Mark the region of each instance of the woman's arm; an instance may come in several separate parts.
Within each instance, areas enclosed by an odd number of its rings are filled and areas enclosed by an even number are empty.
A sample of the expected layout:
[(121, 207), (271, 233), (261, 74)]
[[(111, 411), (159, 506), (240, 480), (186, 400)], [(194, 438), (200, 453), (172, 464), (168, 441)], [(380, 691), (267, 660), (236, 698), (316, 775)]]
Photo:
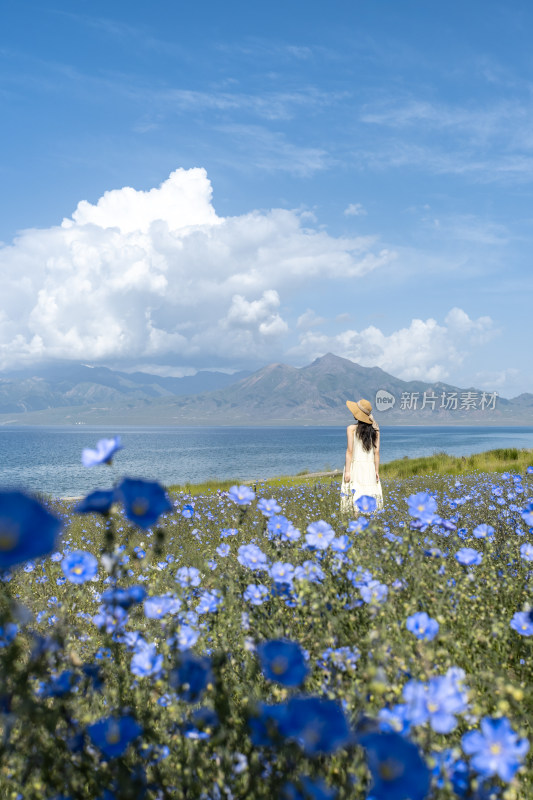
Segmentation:
[(379, 473), (380, 453), (379, 449), (380, 441), (380, 435), (379, 430), (377, 433), (375, 446), (374, 447), (374, 460), (375, 466), (376, 482), (379, 482), (380, 478), (379, 477)]
[(351, 480), (351, 466), (353, 447), (353, 436), (354, 426), (350, 424), (347, 428), (347, 447), (345, 460), (344, 477), (344, 481), (348, 484)]

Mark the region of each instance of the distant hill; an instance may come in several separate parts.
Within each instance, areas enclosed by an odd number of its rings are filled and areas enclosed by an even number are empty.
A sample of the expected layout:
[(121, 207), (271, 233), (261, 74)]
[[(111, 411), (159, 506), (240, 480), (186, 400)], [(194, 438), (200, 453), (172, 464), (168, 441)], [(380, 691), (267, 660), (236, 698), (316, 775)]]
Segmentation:
[(533, 394), (525, 393), (513, 399), (495, 398), (474, 387), (462, 388), (440, 382), (404, 381), (376, 367), (365, 367), (332, 354), (328, 354), (301, 368), (280, 364), (271, 364), (251, 374), (199, 373), (191, 378), (161, 378), (143, 373), (126, 374), (101, 367), (78, 365), (62, 365), (39, 373), (34, 371), (0, 376), (0, 424), (90, 424), (185, 425), (348, 424), (352, 419), (345, 405), (347, 399), (368, 398), (374, 407), (376, 419), (382, 424), (422, 424), (533, 425)]
[(86, 405), (102, 404), (110, 407), (126, 405), (130, 406), (160, 398), (194, 394), (216, 390), (236, 382), (250, 373), (240, 372), (231, 375), (213, 371), (198, 372), (195, 376), (179, 378), (158, 376), (142, 372), (126, 373), (102, 367), (68, 363), (0, 374), (0, 414), (15, 414)]

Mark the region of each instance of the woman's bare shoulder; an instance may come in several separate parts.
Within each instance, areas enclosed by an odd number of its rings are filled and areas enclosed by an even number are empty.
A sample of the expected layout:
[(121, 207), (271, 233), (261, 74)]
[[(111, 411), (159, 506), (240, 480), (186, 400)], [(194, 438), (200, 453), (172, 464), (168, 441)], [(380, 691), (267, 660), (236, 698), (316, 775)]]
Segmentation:
[(356, 430), (357, 426), (356, 424), (349, 424), (347, 427), (347, 433), (350, 434), (354, 432)]

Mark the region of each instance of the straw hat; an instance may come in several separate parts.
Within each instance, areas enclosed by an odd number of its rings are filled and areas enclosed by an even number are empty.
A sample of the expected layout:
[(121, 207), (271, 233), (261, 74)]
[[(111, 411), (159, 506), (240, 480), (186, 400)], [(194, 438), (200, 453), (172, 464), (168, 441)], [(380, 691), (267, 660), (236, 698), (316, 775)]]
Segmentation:
[(355, 419), (372, 425), (376, 430), (380, 430), (372, 415), (372, 406), (368, 400), (364, 399), (361, 399), (357, 402), (347, 400), (346, 405), (353, 415)]

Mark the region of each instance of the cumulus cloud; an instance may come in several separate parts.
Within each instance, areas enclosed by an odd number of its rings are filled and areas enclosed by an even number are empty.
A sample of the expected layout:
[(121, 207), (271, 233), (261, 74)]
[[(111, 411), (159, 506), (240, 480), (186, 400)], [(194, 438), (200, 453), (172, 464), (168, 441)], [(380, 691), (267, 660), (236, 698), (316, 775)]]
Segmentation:
[(387, 250), (379, 250), (373, 237), (332, 237), (323, 230), (306, 227), (297, 211), (278, 209), (219, 218), (212, 204), (212, 188), (204, 169), (177, 170), (157, 188), (141, 191), (128, 187), (107, 192), (95, 204), (82, 200), (71, 217), (55, 227), (41, 230), (29, 229), (21, 232), (11, 245), (0, 248), (0, 274), (3, 290), (0, 312), (0, 370), (52, 358), (115, 362), (121, 359), (192, 363), (201, 356), (207, 361), (269, 358), (289, 329), (283, 310), (287, 294), (312, 281), (356, 278), (382, 266), (395, 256)]
[(310, 331), (301, 336), (299, 346), (293, 350), (293, 354), (308, 359), (316, 358), (330, 351), (354, 361), (364, 366), (378, 366), (397, 377), (407, 380), (443, 381), (462, 363), (472, 347), (489, 341), (497, 332), (490, 317), (484, 316), (472, 320), (464, 310), (454, 307), (447, 314), (442, 325), (434, 319), (413, 319), (408, 327), (401, 328), (387, 335), (373, 325), (360, 331), (349, 329), (333, 336)]

